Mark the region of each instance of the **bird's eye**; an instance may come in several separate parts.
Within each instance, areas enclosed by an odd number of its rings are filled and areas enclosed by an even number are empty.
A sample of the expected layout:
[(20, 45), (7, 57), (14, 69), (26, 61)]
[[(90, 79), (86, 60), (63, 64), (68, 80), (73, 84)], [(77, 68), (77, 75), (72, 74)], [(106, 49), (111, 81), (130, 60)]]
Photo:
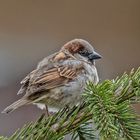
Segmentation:
[(79, 50), (79, 54), (83, 56), (88, 56), (89, 54), (89, 52), (85, 50), (81, 50), (80, 52)]

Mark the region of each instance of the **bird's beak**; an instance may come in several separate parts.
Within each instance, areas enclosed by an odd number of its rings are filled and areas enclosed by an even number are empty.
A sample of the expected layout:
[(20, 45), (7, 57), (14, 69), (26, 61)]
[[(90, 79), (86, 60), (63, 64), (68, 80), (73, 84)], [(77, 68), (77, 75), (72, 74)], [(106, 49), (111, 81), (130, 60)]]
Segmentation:
[(96, 52), (94, 52), (93, 59), (101, 59), (103, 57), (101, 55)]
[(94, 60), (103, 58), (102, 57), (102, 56), (96, 52), (94, 51), (93, 53), (88, 56), (89, 60), (93, 61)]

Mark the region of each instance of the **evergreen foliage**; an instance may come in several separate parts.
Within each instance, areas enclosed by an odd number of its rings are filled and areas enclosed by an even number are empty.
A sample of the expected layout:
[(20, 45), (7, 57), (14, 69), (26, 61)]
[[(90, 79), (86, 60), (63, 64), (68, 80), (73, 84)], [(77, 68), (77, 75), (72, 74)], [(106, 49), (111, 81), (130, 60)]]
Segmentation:
[[(88, 83), (84, 93), (83, 92), (83, 97), (84, 101), (80, 104), (71, 108), (70, 107), (66, 107), (48, 118), (44, 114), (39, 118), (37, 122), (32, 122), (16, 132), (12, 136), (8, 138), (0, 137), (0, 140), (63, 140), (66, 134), (70, 134), (72, 140), (77, 140), (75, 139), (84, 140), (92, 140), (96, 139), (103, 140), (140, 140), (140, 117), (135, 113), (133, 109), (132, 104), (139, 103), (140, 99), (140, 68), (138, 68), (135, 73), (133, 69), (129, 74), (124, 73), (119, 79), (119, 77), (114, 80), (106, 80), (99, 84), (95, 85), (90, 82)], [(94, 125), (94, 130), (93, 128)]]

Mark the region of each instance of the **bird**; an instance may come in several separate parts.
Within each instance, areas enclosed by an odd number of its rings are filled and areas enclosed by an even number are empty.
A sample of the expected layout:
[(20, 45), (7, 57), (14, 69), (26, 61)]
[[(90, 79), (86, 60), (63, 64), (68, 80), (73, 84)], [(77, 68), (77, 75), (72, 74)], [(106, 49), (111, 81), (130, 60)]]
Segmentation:
[(102, 56), (94, 50), (93, 46), (87, 41), (83, 39), (74, 39), (64, 44), (59, 51), (46, 57), (41, 61), (37, 65), (36, 69), (29, 73), (21, 82), (21, 87), (17, 94), (25, 94), (20, 99), (16, 101), (12, 104), (4, 109), (1, 113), (9, 113), (22, 106), (32, 104), (36, 104), (39, 108), (43, 109), (46, 108), (46, 111), (48, 115), (51, 110), (56, 111), (66, 106), (66, 105), (71, 106), (76, 105), (82, 101), (82, 94), (86, 86), (88, 81), (90, 81), (96, 84), (99, 82), (99, 79), (97, 71), (95, 64), (95, 60), (102, 58)]

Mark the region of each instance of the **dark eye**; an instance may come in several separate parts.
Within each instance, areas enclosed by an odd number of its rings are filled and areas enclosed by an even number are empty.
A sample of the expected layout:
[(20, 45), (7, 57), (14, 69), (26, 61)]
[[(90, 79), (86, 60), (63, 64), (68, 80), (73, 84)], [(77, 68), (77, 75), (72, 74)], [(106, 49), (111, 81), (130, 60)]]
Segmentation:
[(79, 50), (79, 54), (83, 56), (88, 56), (89, 54), (89, 52), (85, 50), (81, 50), (80, 52)]

